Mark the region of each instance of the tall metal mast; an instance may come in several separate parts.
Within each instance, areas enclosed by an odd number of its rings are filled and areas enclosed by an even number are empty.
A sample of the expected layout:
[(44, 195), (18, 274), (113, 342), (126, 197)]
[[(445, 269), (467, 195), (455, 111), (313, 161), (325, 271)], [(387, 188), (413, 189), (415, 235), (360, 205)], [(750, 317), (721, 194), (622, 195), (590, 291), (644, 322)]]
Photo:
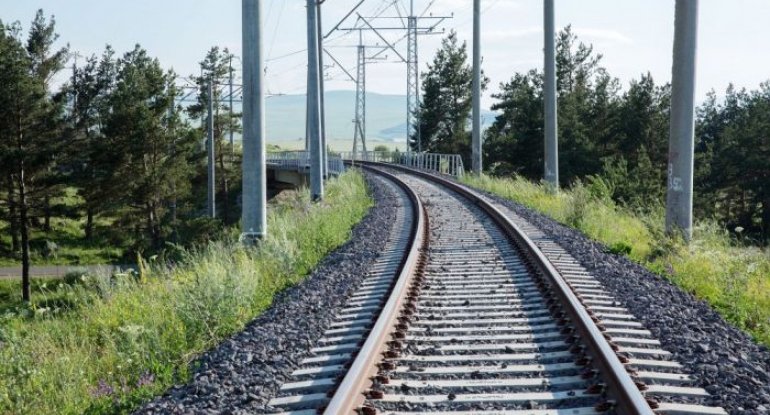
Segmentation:
[(264, 107), (263, 56), (261, 0), (242, 0), (243, 84), (243, 152), (242, 175), (243, 188), (242, 231), (241, 239), (248, 244), (267, 235), (267, 197), (265, 139)]
[(417, 43), (418, 36), (417, 29), (417, 18), (414, 13), (414, 0), (410, 0), (410, 13), (408, 17), (407, 38), (407, 110), (406, 118), (407, 120), (407, 140), (409, 141), (413, 134), (417, 144), (418, 152), (422, 152), (422, 143), (419, 118), (419, 67)]
[(230, 159), (231, 169), (234, 164), (234, 137), (233, 114), (233, 75), (232, 58), (232, 53), (229, 58), (229, 130), (230, 154)]
[[(406, 134), (408, 141), (414, 132), (417, 147), (421, 152), (423, 147), (422, 138), (418, 127), (419, 123), (419, 104), (420, 100), (419, 85), (419, 65), (417, 44), (419, 36), (430, 34), (441, 34), (435, 31), (438, 25), (452, 16), (416, 16), (414, 12), (414, 0), (410, 0), (410, 13), (407, 17), (407, 27), (395, 25), (377, 26), (372, 24), (375, 20), (394, 19), (403, 19), (403, 16), (384, 16), (364, 17), (357, 13), (358, 19), (357, 23), (364, 22), (364, 27), (339, 28), (339, 23), (336, 28), (349, 31), (356, 30), (365, 30), (372, 31), (382, 40), (389, 50), (393, 51), (400, 60), (407, 64), (407, 83)], [(399, 31), (407, 30), (406, 36), (395, 42), (388, 41), (381, 32), (394, 30)], [(405, 38), (407, 39), (407, 54), (405, 58), (396, 48), (396, 44)], [(431, 24), (423, 27), (419, 25), (422, 20), (432, 20)], [(367, 59), (373, 59), (382, 54), (383, 50)]]
[(544, 130), (545, 134), (544, 153), (544, 180), (554, 189), (558, 189), (559, 183), (558, 158), (558, 143), (556, 89), (555, 44), (554, 0), (544, 0), (544, 98), (545, 123)]
[(320, 70), (319, 66), (318, 47), (319, 43), (317, 25), (317, 9), (315, 0), (307, 0), (307, 41), (308, 63), (308, 80), (307, 95), (308, 107), (307, 114), (308, 136), (310, 151), (310, 173), (311, 195), (314, 201), (322, 200), (324, 196), (323, 169), (323, 161), (320, 125), (320, 95), (319, 80)]
[(326, 131), (325, 106), (324, 64), (323, 54), (322, 19), (322, 10), (321, 5), (324, 0), (317, 0), (317, 30), (318, 50), (317, 54), (319, 61), (319, 82), (320, 120), (321, 153), (322, 155), (322, 174), (325, 180), (328, 176), (328, 161)]
[(208, 89), (207, 146), (208, 163), (207, 170), (207, 213), (210, 218), (216, 218), (216, 206), (215, 199), (216, 195), (215, 176), (215, 156), (214, 117), (213, 106), (214, 108), (213, 77), (209, 79)]
[(357, 55), (356, 76), (353, 76), (329, 51), (324, 49), (324, 52), (334, 61), (350, 80), (356, 84), (355, 108), (354, 129), (353, 156), (354, 160), (358, 158), (358, 145), (360, 140), (363, 147), (364, 153), (364, 157), (367, 157), (366, 132), (366, 65), (369, 60), (384, 60), (385, 58), (368, 57), (366, 54), (367, 49), (378, 49), (382, 50), (386, 48), (381, 46), (369, 46), (364, 44), (363, 34), (363, 30), (359, 29), (359, 42), (355, 47), (357, 51)]
[(359, 139), (363, 148), (365, 159), (367, 154), (366, 143), (365, 125), (366, 103), (366, 99), (365, 95), (366, 91), (365, 48), (363, 41), (362, 31), (359, 31), (359, 44), (357, 48), (357, 68), (356, 85), (355, 124), (353, 152), (355, 160), (357, 157)]
[(481, 79), (480, 36), (480, 0), (473, 0), (473, 68), (472, 91), (472, 168), (475, 174), (481, 174), (483, 171), (482, 156), (482, 144), (480, 114)]
[(698, 0), (676, 0), (671, 102), (671, 112), (666, 217), (666, 229), (668, 233), (681, 232), (683, 237), (689, 241), (692, 236), (693, 174), (694, 156), (694, 107), (696, 76), (697, 28), (698, 24)]

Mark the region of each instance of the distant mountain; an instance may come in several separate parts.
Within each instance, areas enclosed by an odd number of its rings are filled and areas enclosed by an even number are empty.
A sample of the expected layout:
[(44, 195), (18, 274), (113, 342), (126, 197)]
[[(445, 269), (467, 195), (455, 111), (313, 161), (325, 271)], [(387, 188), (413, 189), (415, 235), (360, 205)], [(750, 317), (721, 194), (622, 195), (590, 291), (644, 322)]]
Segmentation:
[[(366, 121), (367, 141), (372, 144), (379, 143), (401, 144), (402, 149), (405, 142), (406, 130), (405, 118), (406, 110), (406, 97), (402, 95), (391, 95), (372, 93), (367, 93), (367, 117)], [(293, 147), (304, 143), (305, 129), (305, 95), (281, 95), (269, 97), (266, 101), (266, 113), (268, 141), (282, 146)], [(353, 139), (353, 124), (355, 105), (355, 91), (328, 91), (325, 96), (327, 128), (327, 139), (334, 148), (347, 149)], [(492, 123), (496, 114), (490, 111), (482, 111), (482, 121), (485, 128)]]

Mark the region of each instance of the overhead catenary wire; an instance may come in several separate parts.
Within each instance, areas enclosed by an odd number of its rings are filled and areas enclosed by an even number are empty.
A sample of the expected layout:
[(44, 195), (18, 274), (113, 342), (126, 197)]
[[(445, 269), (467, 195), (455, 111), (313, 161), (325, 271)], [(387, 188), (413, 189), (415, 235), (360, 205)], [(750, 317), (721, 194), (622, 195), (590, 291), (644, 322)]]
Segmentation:
[(270, 60), (275, 44), (278, 30), (281, 25), (281, 20), (283, 13), (285, 7), (286, 1), (280, 1), (281, 5), (278, 14), (273, 32), (273, 35), (271, 41), (270, 48), (268, 49), (267, 60)]
[(431, 0), (424, 10), (423, 11), (419, 16), (420, 17), (424, 17), (427, 12), (428, 12), (435, 2), (435, 0)]

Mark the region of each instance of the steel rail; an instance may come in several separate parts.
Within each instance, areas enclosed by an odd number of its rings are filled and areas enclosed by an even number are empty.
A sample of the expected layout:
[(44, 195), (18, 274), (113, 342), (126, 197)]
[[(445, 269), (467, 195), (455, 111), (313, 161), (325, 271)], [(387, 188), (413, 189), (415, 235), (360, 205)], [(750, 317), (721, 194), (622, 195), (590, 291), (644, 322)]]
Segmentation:
[(396, 322), (403, 307), (407, 300), (407, 294), (415, 278), (419, 265), (424, 262), (424, 254), (428, 239), (427, 213), (419, 198), (412, 188), (392, 174), (378, 170), (369, 169), (389, 179), (401, 187), (412, 201), (414, 220), (412, 235), (412, 244), (401, 264), (399, 273), (390, 295), (365, 341), (323, 413), (328, 415), (347, 414), (356, 414), (358, 409), (364, 402), (365, 398), (363, 394), (372, 384), (372, 378), (378, 370), (377, 364), (382, 360), (381, 355), (386, 352), (387, 343), (395, 331)]
[[(593, 358), (592, 362), (597, 368), (601, 377), (606, 383), (606, 395), (612, 399), (616, 413), (639, 415), (653, 415), (654, 412), (621, 361), (610, 343), (606, 338), (573, 290), (531, 239), (513, 222), (499, 210), (476, 192), (465, 186), (441, 177), (404, 166), (374, 162), (360, 162), (365, 165), (391, 168), (403, 171), (442, 185), (468, 199), (486, 213), (501, 227), (516, 246), (531, 260), (531, 264), (540, 274), (546, 278), (574, 326), (580, 339), (587, 348), (588, 354)], [(351, 392), (340, 388), (338, 394), (350, 394)], [(329, 413), (353, 413), (352, 412), (325, 412)], [(378, 169), (377, 174), (384, 173)], [(354, 393), (360, 393), (361, 389)]]

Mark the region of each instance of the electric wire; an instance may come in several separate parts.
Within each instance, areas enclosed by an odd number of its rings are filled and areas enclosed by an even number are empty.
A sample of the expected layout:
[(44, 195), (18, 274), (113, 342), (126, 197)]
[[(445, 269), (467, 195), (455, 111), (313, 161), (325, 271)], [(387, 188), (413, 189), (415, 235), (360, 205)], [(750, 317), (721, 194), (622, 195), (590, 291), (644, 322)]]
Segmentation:
[[(278, 18), (276, 19), (276, 23), (274, 29), (270, 47), (268, 51), (268, 56), (267, 54), (268, 61), (271, 57), (277, 37), (277, 33), (279, 28), (281, 24), (281, 20), (283, 12), (285, 7), (286, 1), (280, 1), (281, 5), (278, 14)], [(272, 7), (272, 2), (271, 5)]]
[(431, 0), (424, 10), (423, 11), (419, 16), (420, 17), (424, 17), (425, 15), (429, 10), (435, 2), (435, 0)]

